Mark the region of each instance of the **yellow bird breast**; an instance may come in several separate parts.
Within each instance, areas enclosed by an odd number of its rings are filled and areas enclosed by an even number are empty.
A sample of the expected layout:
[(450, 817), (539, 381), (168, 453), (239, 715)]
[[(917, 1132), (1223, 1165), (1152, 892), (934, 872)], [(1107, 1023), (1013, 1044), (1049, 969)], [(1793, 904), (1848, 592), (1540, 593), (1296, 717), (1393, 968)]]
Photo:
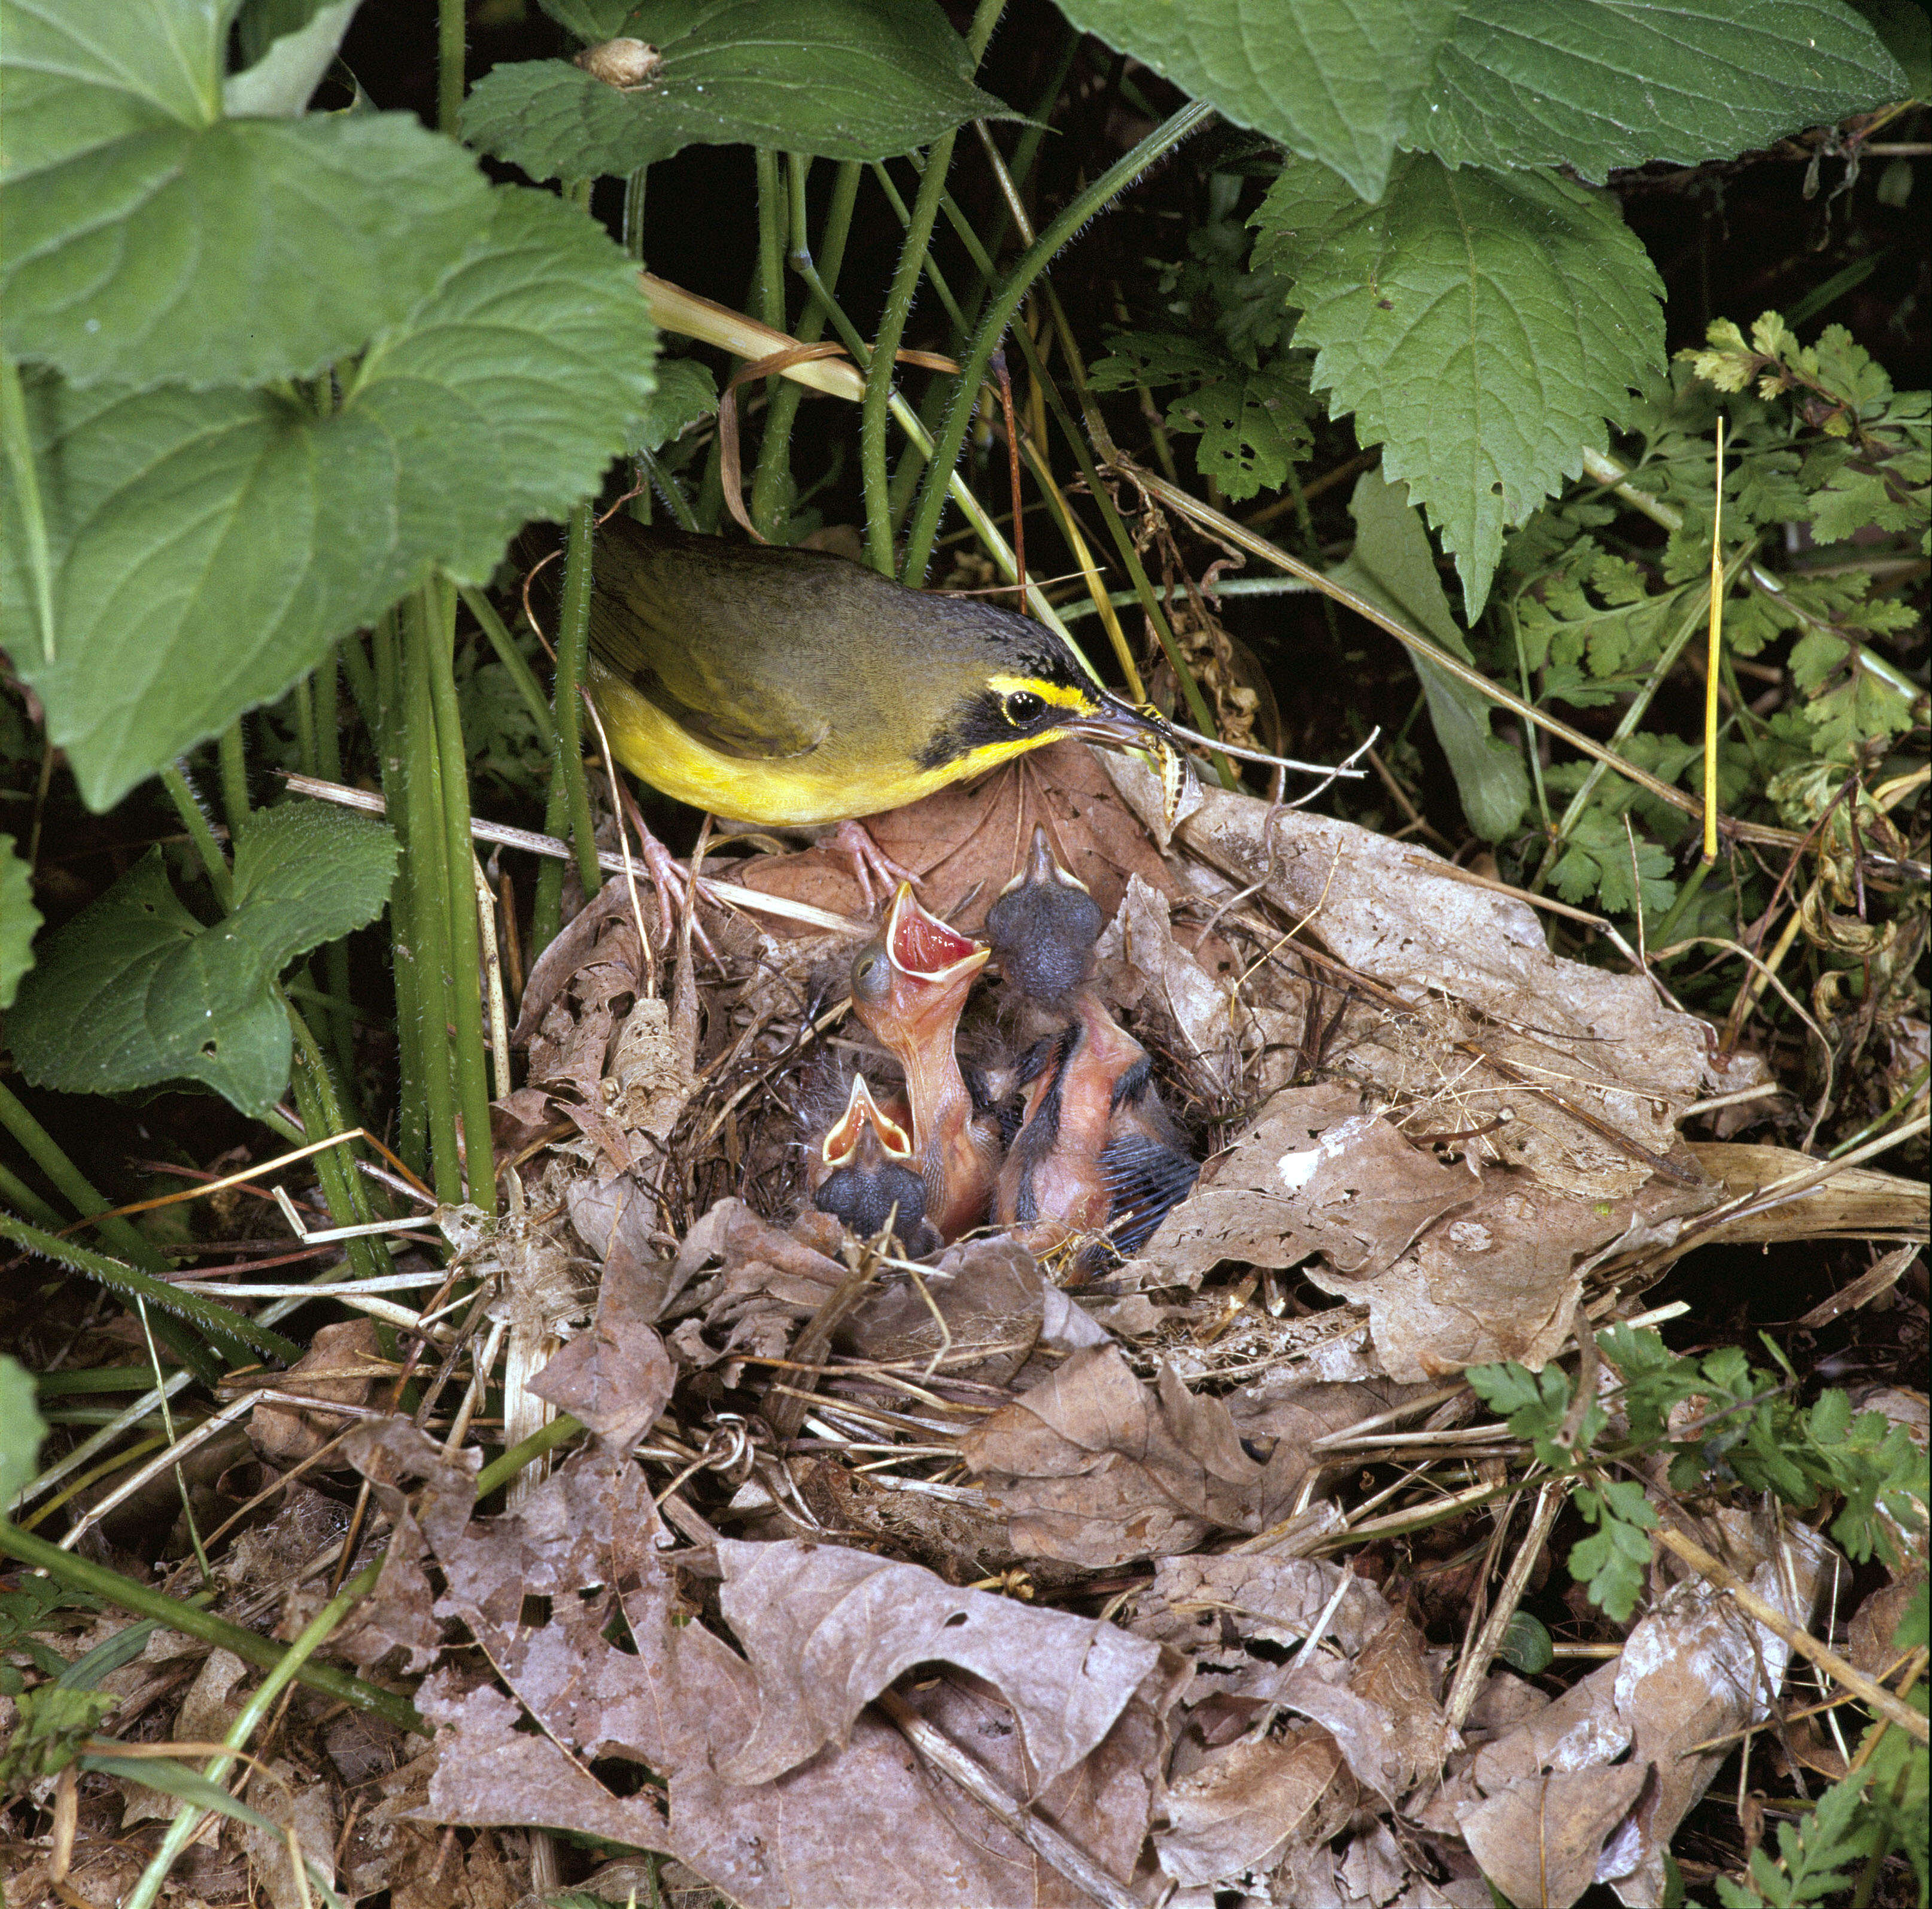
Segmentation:
[(849, 749), (829, 744), (790, 757), (738, 757), (713, 748), (686, 730), (628, 682), (591, 658), (587, 685), (604, 718), (613, 752), (621, 765), (664, 794), (728, 820), (774, 826), (800, 826), (842, 821), (896, 808), (1024, 753), (1049, 738), (1016, 736), (1012, 742), (983, 746), (964, 757), (922, 769), (906, 751), (907, 738), (884, 742), (868, 760), (856, 760)]

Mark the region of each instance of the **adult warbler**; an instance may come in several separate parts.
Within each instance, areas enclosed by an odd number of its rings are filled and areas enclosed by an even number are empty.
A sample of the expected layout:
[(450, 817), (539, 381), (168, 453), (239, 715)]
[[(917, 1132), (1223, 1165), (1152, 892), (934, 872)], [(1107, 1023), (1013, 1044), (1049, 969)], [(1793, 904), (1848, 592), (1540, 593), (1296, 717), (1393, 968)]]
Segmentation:
[(779, 827), (844, 822), (896, 807), (1064, 738), (1169, 753), (1177, 748), (1164, 724), (1093, 683), (1066, 642), (1045, 627), (992, 605), (909, 589), (856, 563), (821, 552), (733, 544), (616, 517), (601, 529), (595, 547), (588, 683), (618, 761), (662, 792), (731, 820)]

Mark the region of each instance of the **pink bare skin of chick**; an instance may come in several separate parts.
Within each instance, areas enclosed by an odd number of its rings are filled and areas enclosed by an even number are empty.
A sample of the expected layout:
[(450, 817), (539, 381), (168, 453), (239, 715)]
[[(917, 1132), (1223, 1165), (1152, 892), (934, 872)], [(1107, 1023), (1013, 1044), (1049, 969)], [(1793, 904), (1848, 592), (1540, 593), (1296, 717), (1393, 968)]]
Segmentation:
[(985, 1221), (998, 1173), (998, 1139), (976, 1111), (954, 1050), (960, 1013), (990, 952), (926, 912), (903, 883), (894, 898), (882, 934), (855, 957), (851, 972), (853, 1007), (861, 1023), (897, 1059), (906, 1077), (914, 1146), (927, 1193), (926, 1217), (949, 1242)]

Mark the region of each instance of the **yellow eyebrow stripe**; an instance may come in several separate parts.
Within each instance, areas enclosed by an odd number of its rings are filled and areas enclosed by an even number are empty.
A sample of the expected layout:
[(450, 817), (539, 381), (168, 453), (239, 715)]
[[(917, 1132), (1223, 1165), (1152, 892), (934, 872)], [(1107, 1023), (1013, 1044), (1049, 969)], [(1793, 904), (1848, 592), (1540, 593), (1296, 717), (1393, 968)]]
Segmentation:
[(1092, 706), (1090, 697), (1077, 688), (1052, 683), (1036, 677), (995, 673), (987, 679), (987, 687), (1002, 696), (1022, 691), (1033, 693), (1052, 706), (1084, 714)]

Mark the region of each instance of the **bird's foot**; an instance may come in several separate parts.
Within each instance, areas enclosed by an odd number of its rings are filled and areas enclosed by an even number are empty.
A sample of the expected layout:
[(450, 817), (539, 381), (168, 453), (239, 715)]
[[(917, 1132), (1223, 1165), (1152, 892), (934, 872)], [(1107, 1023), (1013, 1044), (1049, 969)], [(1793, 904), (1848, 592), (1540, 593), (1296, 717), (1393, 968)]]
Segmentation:
[(902, 880), (919, 886), (920, 877), (889, 857), (862, 823), (850, 820), (838, 824), (829, 838), (831, 845), (850, 860), (868, 913), (876, 907), (873, 886), (875, 878), (884, 895), (890, 895)]
[(624, 791), (625, 807), (638, 839), (638, 854), (650, 877), (656, 898), (660, 932), (659, 948), (668, 950), (674, 945), (676, 932), (676, 909), (691, 909), (692, 936), (715, 965), (723, 966), (716, 949), (694, 913), (698, 899), (716, 902), (718, 899), (701, 878), (694, 883), (689, 868), (676, 859), (650, 829), (628, 787)]

